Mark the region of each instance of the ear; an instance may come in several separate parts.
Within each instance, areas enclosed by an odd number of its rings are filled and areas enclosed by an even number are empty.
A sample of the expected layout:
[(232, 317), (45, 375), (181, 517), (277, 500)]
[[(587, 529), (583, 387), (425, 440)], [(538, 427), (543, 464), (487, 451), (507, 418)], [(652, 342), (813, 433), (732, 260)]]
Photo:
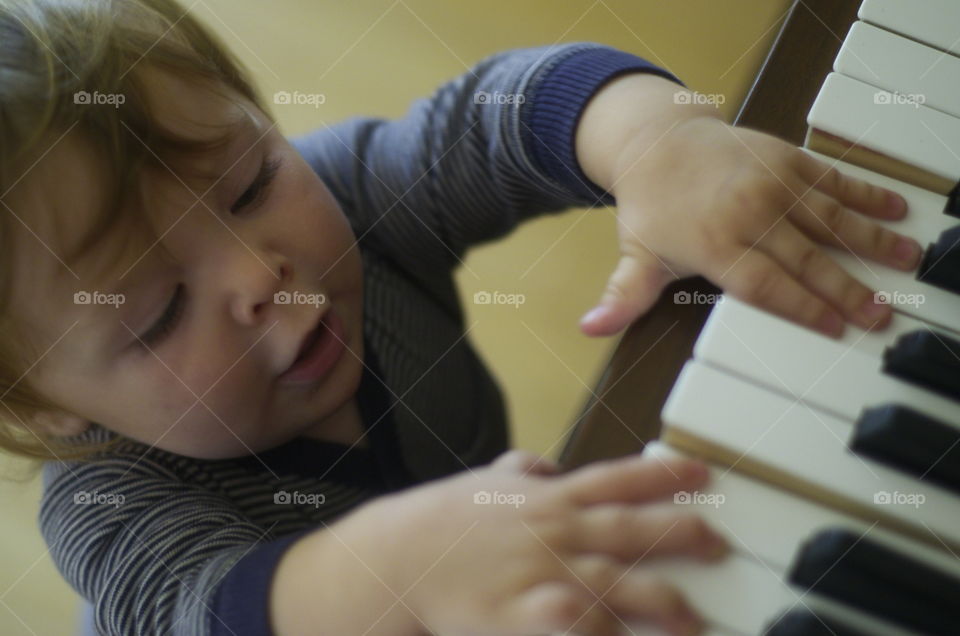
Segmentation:
[(61, 411), (55, 412), (45, 412), (38, 414), (34, 417), (33, 424), (40, 429), (55, 436), (60, 436), (64, 437), (77, 435), (86, 431), (90, 424), (89, 421), (79, 416)]

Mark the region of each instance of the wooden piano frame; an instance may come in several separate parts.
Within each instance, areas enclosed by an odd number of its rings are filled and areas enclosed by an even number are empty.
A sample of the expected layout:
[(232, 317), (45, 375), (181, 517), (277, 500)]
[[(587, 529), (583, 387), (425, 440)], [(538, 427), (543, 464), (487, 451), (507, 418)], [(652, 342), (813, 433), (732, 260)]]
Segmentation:
[[(673, 302), (675, 292), (720, 293), (717, 288), (700, 276), (677, 281), (666, 288), (655, 306), (626, 330), (568, 438), (558, 460), (565, 470), (596, 460), (617, 457), (641, 451), (646, 442), (658, 438), (661, 428), (660, 413), (684, 363), (691, 357), (693, 347), (711, 308), (705, 304), (678, 304)], [(736, 124), (770, 133), (800, 146), (806, 134), (806, 117), (857, 14), (860, 0), (796, 0), (793, 5), (735, 120)]]

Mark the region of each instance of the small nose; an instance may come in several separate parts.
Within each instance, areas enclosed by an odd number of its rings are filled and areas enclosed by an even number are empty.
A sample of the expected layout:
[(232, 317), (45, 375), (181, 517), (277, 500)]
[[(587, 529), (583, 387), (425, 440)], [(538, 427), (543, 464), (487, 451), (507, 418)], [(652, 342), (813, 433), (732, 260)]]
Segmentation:
[(261, 263), (257, 263), (257, 270), (249, 272), (245, 280), (241, 280), (234, 301), (234, 312), (236, 320), (242, 324), (253, 325), (258, 321), (263, 319), (262, 314), (272, 305), (276, 303), (276, 294), (292, 279), (292, 270), (288, 261), (275, 261), (274, 267), (266, 268)]

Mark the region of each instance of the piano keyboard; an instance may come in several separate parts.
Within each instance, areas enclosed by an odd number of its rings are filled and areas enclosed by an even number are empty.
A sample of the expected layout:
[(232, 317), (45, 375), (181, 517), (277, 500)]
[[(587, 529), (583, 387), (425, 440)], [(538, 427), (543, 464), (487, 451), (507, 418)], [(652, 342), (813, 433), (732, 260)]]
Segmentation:
[(954, 57), (910, 39), (864, 22), (857, 22), (851, 28), (835, 61), (834, 70), (841, 74), (888, 91), (906, 96), (915, 96), (917, 102), (955, 117), (960, 117), (960, 100), (956, 99), (955, 87), (960, 83), (960, 57)]
[(853, 25), (834, 63), (834, 72), (827, 77), (808, 116), (809, 131), (806, 145), (811, 149), (838, 157), (849, 153), (849, 160), (902, 181), (918, 185), (946, 195), (952, 192), (960, 172), (960, 112), (960, 100), (956, 99), (956, 87), (960, 78), (960, 4), (953, 0), (925, 0), (914, 2), (899, 0), (864, 0), (859, 11), (860, 21)]
[(874, 170), (943, 194), (949, 194), (956, 184), (956, 174), (960, 174), (960, 158), (953, 149), (960, 147), (960, 122), (957, 118), (920, 103), (920, 96), (895, 93), (833, 71), (829, 74), (808, 116), (809, 132), (806, 145), (814, 150), (839, 157), (846, 155)]
[[(662, 438), (643, 451), (658, 457), (685, 455), (708, 461), (713, 478), (705, 491), (679, 494), (665, 505), (697, 512), (728, 539), (733, 552), (712, 566), (683, 559), (667, 559), (642, 565), (677, 585), (706, 619), (710, 635), (890, 635), (960, 633), (960, 194), (960, 0), (865, 0), (810, 111), (805, 151), (846, 174), (901, 193), (910, 209), (903, 221), (877, 221), (927, 247), (916, 272), (898, 271), (831, 247), (825, 247), (842, 267), (893, 305), (893, 318), (886, 330), (868, 333), (849, 325), (843, 338), (833, 340), (724, 295), (714, 307), (662, 411)], [(654, 630), (632, 625), (633, 634), (654, 634)]]

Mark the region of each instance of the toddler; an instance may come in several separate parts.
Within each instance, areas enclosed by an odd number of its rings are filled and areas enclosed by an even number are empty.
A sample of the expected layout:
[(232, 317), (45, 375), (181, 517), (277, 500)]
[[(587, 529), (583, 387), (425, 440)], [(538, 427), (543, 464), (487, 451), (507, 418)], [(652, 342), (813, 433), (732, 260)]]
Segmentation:
[[(0, 366), (6, 407), (0, 442), (7, 451), (44, 460), (40, 528), (62, 576), (93, 606), (97, 631), (106, 634), (530, 634), (568, 630), (585, 634), (616, 634), (629, 622), (649, 622), (673, 634), (696, 633), (701, 621), (675, 588), (644, 574), (642, 560), (673, 554), (711, 561), (727, 549), (722, 539), (698, 517), (644, 505), (702, 485), (707, 473), (699, 462), (624, 458), (561, 474), (554, 462), (509, 449), (504, 407), (497, 384), (469, 344), (452, 273), (470, 247), (506, 235), (526, 219), (576, 206), (617, 205), (620, 261), (597, 305), (580, 323), (587, 336), (614, 335), (647, 310), (670, 280), (700, 273), (735, 297), (835, 337), (846, 323), (882, 329), (891, 311), (826, 255), (823, 243), (905, 270), (917, 266), (919, 245), (871, 221), (904, 216), (903, 198), (847, 177), (777, 138), (724, 124), (714, 106), (698, 104), (674, 75), (633, 55), (591, 42), (512, 50), (490, 56), (416, 103), (397, 121), (359, 117), (288, 140), (235, 58), (174, 0), (0, 0), (0, 228), (5, 256)], [(516, 505), (477, 505), (484, 493), (504, 494)]]

